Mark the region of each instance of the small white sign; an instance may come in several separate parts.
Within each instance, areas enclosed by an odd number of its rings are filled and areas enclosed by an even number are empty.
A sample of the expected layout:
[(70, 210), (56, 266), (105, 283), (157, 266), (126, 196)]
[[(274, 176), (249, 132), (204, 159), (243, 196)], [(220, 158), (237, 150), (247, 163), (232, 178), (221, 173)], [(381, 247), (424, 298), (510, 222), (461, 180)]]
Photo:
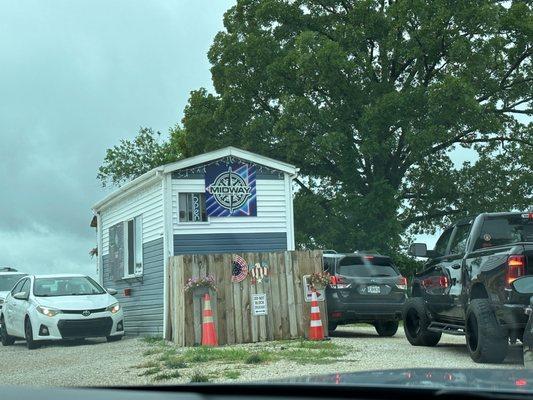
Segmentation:
[[(305, 302), (311, 302), (312, 296), (312, 289), (310, 281), (310, 275), (305, 275), (303, 276), (303, 280), (304, 298)], [(318, 301), (324, 301), (325, 299), (325, 289), (321, 289), (316, 291)]]
[(266, 294), (253, 294), (252, 297), (252, 312), (254, 316), (268, 315), (267, 314), (267, 301)]

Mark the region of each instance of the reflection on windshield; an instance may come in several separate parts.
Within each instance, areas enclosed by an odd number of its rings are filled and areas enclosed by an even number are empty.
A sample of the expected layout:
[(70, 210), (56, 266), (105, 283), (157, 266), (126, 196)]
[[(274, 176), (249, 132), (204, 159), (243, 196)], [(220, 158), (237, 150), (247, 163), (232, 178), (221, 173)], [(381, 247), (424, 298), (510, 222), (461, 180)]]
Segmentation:
[(35, 280), (34, 287), (34, 295), (42, 297), (68, 296), (85, 295), (96, 295), (106, 293), (93, 279), (86, 277), (69, 277), (67, 278), (39, 278)]

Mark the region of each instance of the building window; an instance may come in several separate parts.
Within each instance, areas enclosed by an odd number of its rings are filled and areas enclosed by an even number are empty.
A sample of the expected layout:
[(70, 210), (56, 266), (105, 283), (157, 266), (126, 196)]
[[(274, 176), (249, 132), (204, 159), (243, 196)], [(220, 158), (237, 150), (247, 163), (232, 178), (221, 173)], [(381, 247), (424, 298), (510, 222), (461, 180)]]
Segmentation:
[(207, 217), (205, 205), (205, 193), (179, 193), (179, 222), (203, 222), (207, 221)]
[(124, 242), (126, 243), (125, 250), (125, 276), (141, 275), (143, 271), (143, 265), (142, 258), (143, 260), (142, 243), (142, 218), (139, 216), (125, 222), (124, 232), (125, 238)]

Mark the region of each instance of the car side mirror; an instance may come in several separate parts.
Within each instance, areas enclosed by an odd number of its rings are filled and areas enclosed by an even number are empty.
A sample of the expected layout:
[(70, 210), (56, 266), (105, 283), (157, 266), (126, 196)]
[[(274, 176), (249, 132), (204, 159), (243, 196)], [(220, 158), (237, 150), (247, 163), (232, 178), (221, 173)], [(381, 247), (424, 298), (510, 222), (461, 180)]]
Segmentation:
[(511, 286), (517, 293), (522, 294), (533, 295), (533, 276), (529, 275), (531, 276), (525, 276), (518, 278), (511, 283)]
[(119, 292), (116, 289), (108, 288), (106, 290), (108, 294), (112, 295), (113, 296), (117, 294)]
[(425, 243), (412, 243), (409, 248), (408, 253), (410, 255), (418, 257), (428, 257), (428, 253), (427, 246)]
[(26, 292), (19, 292), (15, 294), (14, 293), (13, 298), (14, 298), (18, 300), (27, 300), (28, 298), (28, 296)]

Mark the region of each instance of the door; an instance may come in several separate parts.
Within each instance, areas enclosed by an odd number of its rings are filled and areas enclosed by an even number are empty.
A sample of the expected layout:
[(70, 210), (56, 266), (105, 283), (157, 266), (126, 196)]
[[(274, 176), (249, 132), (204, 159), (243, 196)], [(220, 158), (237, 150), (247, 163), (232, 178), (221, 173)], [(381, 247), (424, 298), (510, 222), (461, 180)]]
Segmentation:
[(26, 279), (19, 281), (13, 288), (4, 305), (4, 315), (7, 332), (11, 335), (18, 335), (18, 331), (16, 331), (15, 316), (16, 308), (17, 310), (18, 300), (13, 298), (13, 294), (20, 292), (24, 283)]
[(439, 238), (435, 246), (433, 258), (428, 263), (425, 270), (421, 275), (420, 280), (423, 296), (430, 311), (436, 314), (441, 314), (443, 310), (443, 302), (442, 298), (448, 286), (448, 280), (443, 268), (443, 264), (445, 261), (448, 254), (448, 250), (454, 227), (452, 227), (445, 230)]
[(28, 300), (30, 292), (30, 279), (26, 278), (22, 283), (22, 285), (17, 293), (22, 292), (26, 293), (26, 300), (21, 300), (12, 298), (12, 302), (13, 312), (12, 317), (13, 325), (13, 329), (16, 336), (24, 337), (24, 320), (26, 312), (28, 305)]
[(471, 228), (471, 221), (463, 223), (457, 224), (454, 229), (451, 239), (448, 253), (441, 263), (442, 267), (447, 278), (448, 287), (443, 291), (442, 304), (442, 313), (447, 319), (460, 321), (464, 321), (465, 312), (461, 299), (464, 276), (463, 260)]

